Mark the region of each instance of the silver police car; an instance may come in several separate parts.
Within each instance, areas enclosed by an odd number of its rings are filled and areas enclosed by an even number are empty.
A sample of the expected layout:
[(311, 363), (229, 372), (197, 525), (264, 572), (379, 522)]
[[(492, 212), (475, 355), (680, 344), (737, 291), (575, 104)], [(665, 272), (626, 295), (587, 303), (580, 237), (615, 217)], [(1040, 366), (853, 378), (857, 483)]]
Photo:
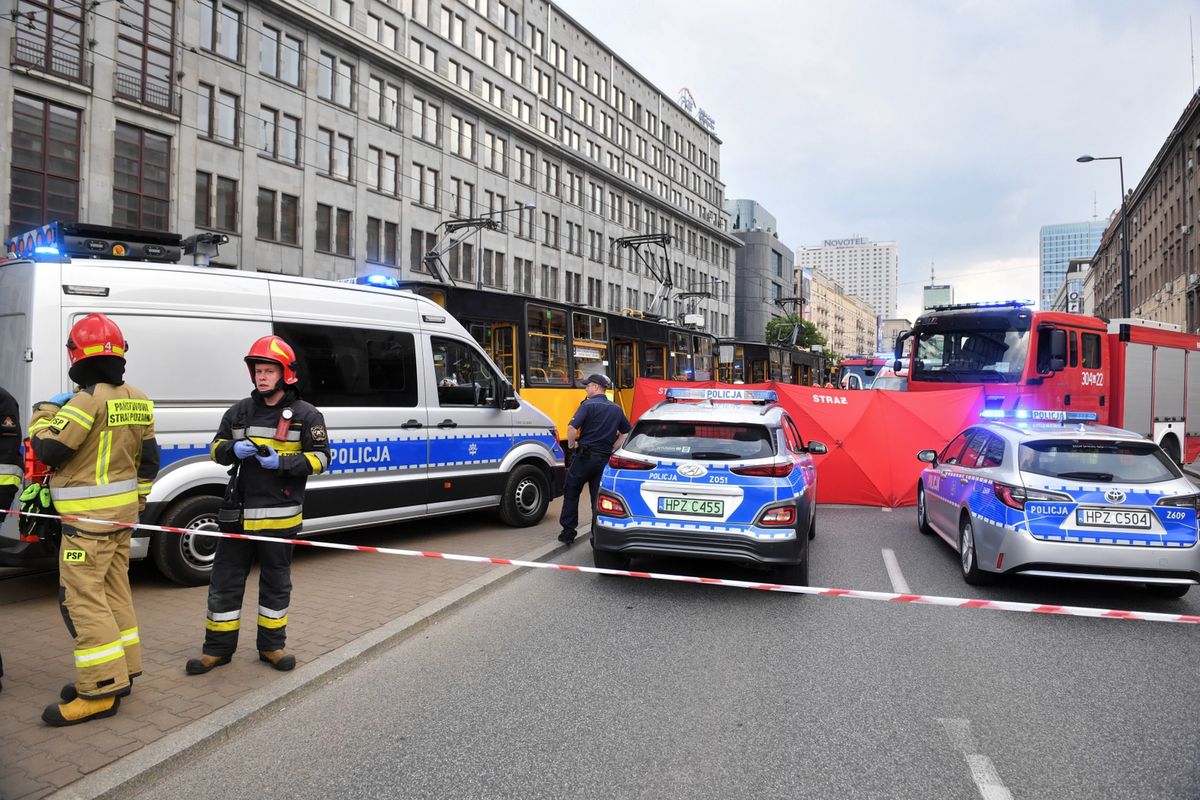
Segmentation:
[(1087, 413), (1025, 411), (1020, 418), (988, 421), (967, 428), (940, 451), (922, 450), (917, 457), (930, 465), (922, 471), (917, 488), (917, 522), (922, 533), (938, 535), (959, 552), (963, 579), (971, 585), (990, 583), (999, 573), (1143, 583), (1156, 595), (1179, 598), (1200, 580), (1200, 549), (1197, 545), (1198, 490), (1158, 446), (1132, 431), (1081, 423), (1096, 417)]
[(816, 472), (812, 456), (827, 452), (824, 443), (803, 440), (788, 412), (777, 404), (774, 391), (719, 389), (668, 389), (668, 399), (647, 411), (636, 423), (623, 447), (612, 455), (602, 477), (592, 532), (595, 565), (601, 568), (626, 569), (632, 556), (669, 555), (726, 560), (772, 568), (779, 583), (807, 585), (809, 544), (816, 531)]

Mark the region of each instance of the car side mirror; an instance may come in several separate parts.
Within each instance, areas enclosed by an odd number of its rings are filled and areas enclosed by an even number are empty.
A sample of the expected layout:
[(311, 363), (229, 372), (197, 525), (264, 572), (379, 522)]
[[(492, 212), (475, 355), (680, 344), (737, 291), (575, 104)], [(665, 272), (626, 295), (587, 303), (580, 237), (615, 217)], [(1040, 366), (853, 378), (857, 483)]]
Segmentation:
[(899, 358), (893, 361), (893, 371), (898, 373), (902, 370), (903, 366), (902, 362)]
[(828, 450), (827, 446), (823, 443), (818, 441), (809, 441), (806, 447), (804, 448), (807, 453), (814, 455), (822, 455), (827, 454)]
[(919, 461), (928, 463), (935, 466), (937, 462), (937, 451), (932, 449), (927, 449), (919, 452), (917, 455)]

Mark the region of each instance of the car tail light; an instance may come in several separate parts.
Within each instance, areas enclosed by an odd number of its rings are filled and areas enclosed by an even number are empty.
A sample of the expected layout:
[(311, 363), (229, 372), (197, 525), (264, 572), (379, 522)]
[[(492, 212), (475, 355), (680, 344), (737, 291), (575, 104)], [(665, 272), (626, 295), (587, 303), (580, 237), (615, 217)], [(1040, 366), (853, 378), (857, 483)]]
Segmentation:
[(781, 478), (789, 476), (794, 468), (794, 463), (790, 462), (750, 466), (731, 467), (731, 472), (736, 474), (745, 476), (762, 477)]
[(615, 517), (628, 517), (628, 512), (623, 502), (620, 498), (609, 494), (603, 493), (599, 495), (597, 502), (597, 513), (604, 516)]
[(994, 482), (994, 493), (997, 498), (1008, 507), (1018, 510), (1024, 511), (1024, 503), (1031, 501), (1071, 501), (1071, 496), (1057, 493), (1028, 489), (1022, 486)]
[(628, 458), (613, 454), (608, 461), (608, 466), (614, 469), (621, 469), (644, 470), (652, 469), (655, 465), (635, 459)]
[(765, 511), (758, 520), (759, 525), (770, 527), (789, 527), (794, 525), (797, 519), (796, 508), (794, 505), (789, 505), (771, 508)]
[(1200, 511), (1200, 494), (1190, 494), (1160, 498), (1155, 505), (1164, 506), (1190, 508)]

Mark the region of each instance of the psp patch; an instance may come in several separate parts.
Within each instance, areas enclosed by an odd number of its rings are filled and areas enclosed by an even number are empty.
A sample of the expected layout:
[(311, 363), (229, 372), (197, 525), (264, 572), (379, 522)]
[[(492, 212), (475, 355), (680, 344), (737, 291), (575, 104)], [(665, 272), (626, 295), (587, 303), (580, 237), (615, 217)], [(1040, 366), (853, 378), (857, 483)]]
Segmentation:
[(71, 563), (84, 563), (86, 560), (86, 550), (69, 549), (63, 551), (63, 561)]
[(311, 427), (309, 432), (314, 443), (321, 444), (325, 444), (327, 441), (327, 432), (325, 426), (317, 424)]

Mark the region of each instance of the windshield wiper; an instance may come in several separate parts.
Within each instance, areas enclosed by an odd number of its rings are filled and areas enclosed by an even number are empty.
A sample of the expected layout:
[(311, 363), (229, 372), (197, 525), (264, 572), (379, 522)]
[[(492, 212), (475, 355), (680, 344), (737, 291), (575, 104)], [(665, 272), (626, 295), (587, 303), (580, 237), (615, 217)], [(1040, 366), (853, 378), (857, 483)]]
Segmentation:
[(1113, 481), (1113, 473), (1080, 471), (1066, 472), (1057, 474), (1055, 477), (1064, 478), (1073, 478), (1085, 480), (1108, 481)]

